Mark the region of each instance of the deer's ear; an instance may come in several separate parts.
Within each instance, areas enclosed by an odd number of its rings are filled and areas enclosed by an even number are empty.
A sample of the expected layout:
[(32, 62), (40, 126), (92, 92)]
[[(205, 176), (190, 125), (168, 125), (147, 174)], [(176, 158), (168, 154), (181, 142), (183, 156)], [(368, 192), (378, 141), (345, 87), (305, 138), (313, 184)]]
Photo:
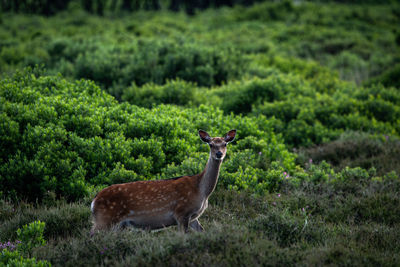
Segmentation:
[(235, 138), (236, 134), (236, 130), (231, 130), (225, 135), (224, 139), (226, 143), (232, 142)]
[(199, 135), (202, 141), (206, 143), (208, 143), (212, 140), (211, 139), (210, 135), (206, 132), (202, 130), (199, 130)]

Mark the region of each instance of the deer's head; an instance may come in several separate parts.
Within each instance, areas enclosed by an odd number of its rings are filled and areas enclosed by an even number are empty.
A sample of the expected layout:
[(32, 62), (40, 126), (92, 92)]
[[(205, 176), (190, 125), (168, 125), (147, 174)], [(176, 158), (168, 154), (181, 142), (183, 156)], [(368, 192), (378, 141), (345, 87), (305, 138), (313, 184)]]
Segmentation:
[(210, 151), (211, 155), (214, 160), (222, 161), (224, 158), (226, 154), (227, 149), (226, 147), (228, 143), (233, 141), (235, 137), (236, 133), (236, 130), (231, 130), (223, 137), (216, 137), (212, 138), (208, 133), (202, 130), (199, 130), (199, 135), (202, 141), (210, 145)]

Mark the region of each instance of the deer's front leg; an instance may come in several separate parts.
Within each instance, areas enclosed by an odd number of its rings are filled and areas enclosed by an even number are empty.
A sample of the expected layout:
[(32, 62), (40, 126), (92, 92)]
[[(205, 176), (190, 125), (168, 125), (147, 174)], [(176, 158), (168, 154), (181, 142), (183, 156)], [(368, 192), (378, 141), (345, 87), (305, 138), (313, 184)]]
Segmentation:
[(192, 221), (189, 226), (194, 230), (198, 232), (203, 232), (204, 230), (204, 229), (198, 220), (199, 219), (196, 219)]
[(182, 216), (177, 219), (178, 228), (182, 233), (186, 233), (188, 232), (189, 222), (190, 221), (189, 217), (185, 216)]

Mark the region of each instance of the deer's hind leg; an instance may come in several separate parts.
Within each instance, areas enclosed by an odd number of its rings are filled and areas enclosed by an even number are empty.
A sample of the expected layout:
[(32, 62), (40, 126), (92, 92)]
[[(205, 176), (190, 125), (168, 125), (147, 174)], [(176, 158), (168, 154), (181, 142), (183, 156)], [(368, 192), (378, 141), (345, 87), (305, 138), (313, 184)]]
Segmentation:
[(193, 220), (192, 222), (190, 222), (189, 226), (194, 230), (198, 232), (203, 232), (204, 230), (204, 229), (198, 220), (199, 219), (197, 219)]
[(98, 215), (94, 217), (93, 222), (93, 226), (91, 232), (93, 232), (103, 230), (107, 230), (111, 228), (111, 224), (107, 222), (107, 221), (103, 219), (101, 215)]

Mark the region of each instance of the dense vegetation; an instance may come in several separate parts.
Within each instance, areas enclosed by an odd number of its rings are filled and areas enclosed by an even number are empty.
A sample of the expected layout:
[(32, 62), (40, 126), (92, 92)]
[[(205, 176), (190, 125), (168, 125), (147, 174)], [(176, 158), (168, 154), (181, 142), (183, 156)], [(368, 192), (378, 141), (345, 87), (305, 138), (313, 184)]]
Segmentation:
[[(206, 160), (208, 147), (203, 145), (196, 133), (196, 129), (206, 129), (211, 132), (227, 131), (232, 128), (240, 129), (240, 138), (230, 152), (223, 169), (222, 183), (226, 185), (246, 187), (256, 179), (253, 190), (261, 192), (268, 189), (274, 190), (284, 177), (283, 172), (294, 169), (294, 157), (272, 130), (271, 122), (262, 116), (258, 117), (224, 116), (222, 112), (212, 107), (203, 106), (191, 109), (184, 109), (172, 106), (159, 106), (151, 110), (128, 104), (120, 104), (113, 98), (91, 82), (81, 81), (70, 83), (59, 77), (45, 76), (37, 77), (29, 71), (17, 74), (13, 79), (6, 79), (1, 82), (2, 112), (2, 163), (0, 172), (2, 177), (0, 191), (12, 193), (32, 199), (41, 198), (48, 190), (75, 200), (85, 195), (92, 186), (110, 184), (131, 180), (155, 178), (167, 178), (172, 175), (195, 174), (201, 171)], [(271, 168), (277, 172), (271, 174)]]
[(88, 208), (91, 199), (68, 204), (64, 202), (56, 201), (50, 196), (46, 198), (46, 203), (36, 207), (25, 203), (16, 205), (6, 202), (0, 203), (0, 207), (4, 215), (0, 235), (1, 240), (17, 240), (16, 229), (37, 219), (47, 222), (44, 235), (48, 245), (34, 249), (31, 257), (49, 261), (56, 266), (119, 265), (142, 266), (167, 265), (243, 265), (303, 265), (397, 266), (400, 261), (398, 252), (400, 248), (399, 224), (400, 204), (399, 192), (400, 188), (399, 180), (373, 181), (363, 178), (359, 179), (349, 175), (344, 183), (334, 185), (323, 183), (317, 185), (306, 183), (296, 189), (284, 187), (280, 193), (269, 194), (264, 197), (254, 197), (248, 192), (234, 193), (219, 188), (210, 199), (210, 206), (200, 220), (206, 229), (205, 233), (193, 233), (183, 236), (173, 228), (158, 232), (127, 231), (119, 232), (106, 232), (90, 236), (90, 212)]
[[(312, 265), (399, 265), (400, 174), (400, 89), (399, 85), (400, 35), (400, 5), (389, 1), (385, 4), (348, 4), (282, 1), (257, 3), (251, 6), (214, 7), (237, 4), (249, 4), (255, 1), (208, 1), (206, 6), (177, 1), (103, 1), (55, 1), (44, 10), (37, 1), (3, 2), (3, 10), (15, 12), (0, 14), (0, 251), (0, 264), (75, 265), (192, 265), (201, 262), (205, 265), (291, 265), (303, 262)], [(110, 184), (147, 179), (160, 179), (201, 172), (207, 160), (208, 148), (196, 135), (199, 128), (218, 136), (233, 128), (238, 130), (237, 139), (229, 146), (215, 194), (210, 199), (210, 207), (201, 219), (208, 233), (181, 236), (173, 229), (155, 233), (128, 231), (90, 236), (90, 199), (102, 188)], [(188, 12), (170, 12), (180, 8)]]

